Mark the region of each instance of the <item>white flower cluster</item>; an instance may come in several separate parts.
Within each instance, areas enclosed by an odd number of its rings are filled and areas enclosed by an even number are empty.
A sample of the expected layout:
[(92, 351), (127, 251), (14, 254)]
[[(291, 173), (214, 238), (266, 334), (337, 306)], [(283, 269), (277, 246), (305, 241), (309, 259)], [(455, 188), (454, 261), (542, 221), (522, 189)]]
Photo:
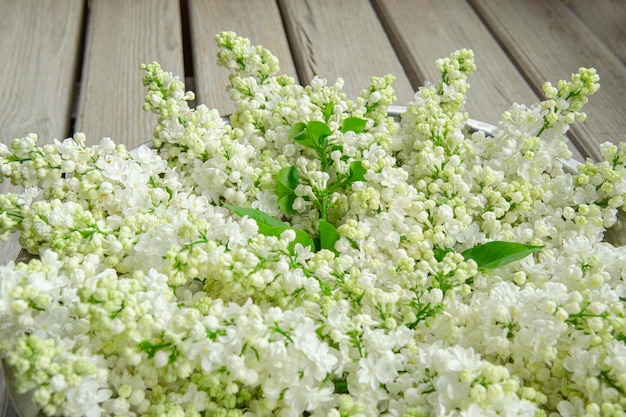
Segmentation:
[[(626, 248), (603, 241), (604, 231), (614, 225), (626, 199), (626, 144), (602, 146), (603, 162), (586, 161), (575, 175), (564, 170), (562, 159), (570, 157), (564, 134), (572, 122), (585, 120), (581, 107), (599, 86), (595, 70), (582, 69), (568, 82), (545, 86), (547, 100), (532, 107), (514, 105), (491, 134), (467, 131), (463, 106), (474, 66), (472, 51), (462, 50), (436, 63), (442, 78), (420, 89), (399, 122), (387, 114), (395, 99), (392, 76), (374, 78), (354, 101), (344, 97), (341, 79), (332, 85), (316, 77), (307, 88), (278, 73), (278, 62), (270, 52), (228, 32), (218, 35), (219, 64), (231, 70), (229, 93), (238, 106), (228, 123), (206, 106), (188, 107), (194, 95), (156, 63), (145, 66), (146, 109), (159, 115), (152, 144), (130, 152), (108, 139), (87, 148), (82, 134), (41, 147), (33, 135), (0, 146), (0, 177), (25, 188), (24, 194), (0, 194), (0, 238), (19, 231), (21, 246), (35, 258), (0, 267), (0, 354), (15, 376), (19, 392), (31, 391), (33, 401), (50, 416), (433, 416), (626, 416)], [(487, 247), (487, 242), (513, 243), (532, 250), (532, 256), (491, 253), (484, 259), (467, 255), (467, 250)]]

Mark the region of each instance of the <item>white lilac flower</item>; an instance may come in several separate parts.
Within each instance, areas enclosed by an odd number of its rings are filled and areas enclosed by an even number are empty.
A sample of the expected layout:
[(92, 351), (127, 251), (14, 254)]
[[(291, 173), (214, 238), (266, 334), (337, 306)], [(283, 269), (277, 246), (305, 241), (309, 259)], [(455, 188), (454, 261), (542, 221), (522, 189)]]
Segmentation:
[[(0, 178), (25, 188), (24, 192), (0, 194), (0, 238), (19, 231), (21, 246), (36, 257), (30, 261), (0, 266), (0, 355), (12, 369), (19, 392), (32, 391), (32, 399), (47, 415), (88, 416), (138, 415), (355, 416), (516, 416), (623, 415), (626, 404), (626, 249), (602, 241), (605, 230), (616, 222), (626, 200), (626, 145), (601, 145), (602, 161), (584, 161), (575, 175), (565, 170), (562, 160), (571, 157), (565, 136), (572, 122), (585, 120), (582, 106), (599, 87), (596, 71), (582, 69), (569, 80), (543, 86), (546, 100), (532, 106), (514, 105), (503, 115), (492, 135), (465, 132), (464, 104), (474, 66), (473, 52), (462, 49), (435, 63), (442, 77), (420, 88), (399, 122), (386, 114), (395, 100), (392, 76), (374, 77), (353, 100), (341, 92), (345, 81), (314, 78), (307, 87), (279, 73), (278, 60), (267, 50), (227, 31), (217, 36), (218, 63), (231, 71), (227, 88), (237, 107), (227, 123), (214, 108), (188, 105), (195, 97), (178, 78), (155, 63), (144, 65), (145, 109), (158, 115), (152, 145), (129, 151), (107, 138), (88, 148), (83, 133), (42, 147), (33, 134), (0, 146)], [(515, 262), (493, 266), (464, 252), (492, 241), (516, 242), (541, 249)]]

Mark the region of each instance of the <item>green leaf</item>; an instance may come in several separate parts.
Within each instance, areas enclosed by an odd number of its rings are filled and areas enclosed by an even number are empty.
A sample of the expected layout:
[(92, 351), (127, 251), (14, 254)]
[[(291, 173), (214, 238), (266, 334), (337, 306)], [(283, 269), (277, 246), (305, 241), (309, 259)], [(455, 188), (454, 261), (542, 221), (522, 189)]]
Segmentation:
[(273, 226), (285, 226), (285, 223), (262, 211), (257, 209), (235, 206), (227, 204), (223, 205), (233, 212), (241, 217), (247, 216), (257, 222), (257, 224), (261, 223), (266, 225)]
[(312, 237), (305, 231), (297, 227), (292, 227), (292, 229), (296, 234), (296, 238), (291, 242), (289, 246), (289, 250), (291, 254), (295, 254), (295, 245), (299, 243), (305, 248), (310, 246), (314, 251), (315, 246)]
[(289, 138), (295, 141), (303, 146), (310, 147), (315, 147), (316, 144), (310, 136), (307, 129), (307, 124), (301, 122), (297, 123), (290, 128), (289, 134)]
[(285, 231), (289, 229), (293, 230), (296, 235), (295, 239), (289, 244), (288, 248), (289, 252), (293, 255), (295, 254), (295, 245), (299, 243), (304, 247), (310, 246), (310, 247), (314, 248), (314, 243), (312, 238), (307, 232), (300, 228), (292, 226), (287, 225), (281, 226), (272, 226), (260, 224), (257, 222), (259, 226), (259, 233), (263, 234), (267, 236), (272, 236), (279, 237)]
[(320, 245), (321, 249), (327, 249), (337, 253), (335, 247), (335, 243), (339, 240), (340, 236), (336, 228), (330, 223), (324, 220), (319, 220), (320, 241)]
[(453, 249), (449, 248), (443, 249), (438, 248), (434, 248), (433, 250), (434, 252), (434, 256), (437, 261), (440, 262), (444, 259), (447, 253), (453, 252)]
[(327, 103), (326, 106), (324, 110), (324, 117), (326, 122), (328, 122), (333, 113), (335, 103), (332, 101), (331, 101)]
[(286, 213), (296, 213), (292, 206), (296, 198), (295, 190), (299, 183), (299, 178), (297, 169), (294, 165), (293, 166), (285, 167), (280, 170), (277, 176), (277, 182), (276, 191), (278, 198), (278, 206)]
[(258, 227), (259, 233), (268, 236), (280, 237), (283, 232), (290, 229), (294, 231), (296, 235), (295, 239), (289, 244), (289, 250), (291, 254), (295, 254), (295, 246), (298, 242), (304, 247), (310, 246), (314, 247), (313, 240), (307, 232), (297, 227), (291, 226), (279, 220), (260, 210), (235, 206), (226, 204), (224, 205), (240, 217), (247, 216), (256, 221)]
[(477, 264), (479, 269), (494, 269), (524, 258), (529, 255), (543, 248), (543, 246), (535, 246), (513, 242), (495, 241), (491, 241), (466, 250), (462, 253), (465, 260), (474, 260)]
[(339, 130), (343, 133), (350, 131), (352, 131), (358, 134), (363, 131), (366, 126), (367, 120), (355, 117), (348, 117), (342, 122), (342, 126)]
[(367, 170), (363, 166), (361, 161), (354, 161), (350, 164), (348, 177), (346, 180), (345, 184), (349, 184), (358, 181), (366, 181), (365, 176)]
[(336, 379), (332, 381), (334, 385), (334, 393), (337, 394), (346, 394), (349, 392), (348, 389), (348, 385), (347, 381), (342, 380), (338, 379)]
[(319, 121), (309, 121), (307, 125), (307, 131), (318, 147), (319, 147), (322, 142), (326, 137), (330, 136), (331, 132), (330, 127), (326, 123)]

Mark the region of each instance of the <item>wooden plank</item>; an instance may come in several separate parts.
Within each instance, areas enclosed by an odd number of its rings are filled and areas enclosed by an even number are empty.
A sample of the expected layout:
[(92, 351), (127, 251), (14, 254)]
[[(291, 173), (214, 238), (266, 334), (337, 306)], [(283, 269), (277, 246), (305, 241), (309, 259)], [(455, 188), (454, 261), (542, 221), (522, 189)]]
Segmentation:
[(218, 49), (214, 39), (216, 35), (224, 31), (234, 31), (240, 36), (248, 38), (253, 45), (261, 45), (271, 51), (280, 61), (280, 72), (297, 78), (295, 68), (277, 5), (274, 0), (225, 0), (203, 1), (189, 0), (190, 29), (197, 101), (217, 110), (222, 114), (231, 114), (235, 108), (226, 91), (228, 80), (228, 70), (217, 66), (216, 62)]
[(560, 79), (567, 79), (582, 66), (596, 68), (600, 76), (601, 89), (590, 100), (585, 108), (589, 119), (585, 123), (573, 125), (571, 137), (583, 154), (599, 159), (598, 144), (607, 141), (618, 142), (623, 141), (626, 130), (626, 119), (623, 114), (626, 107), (626, 68), (619, 58), (582, 23), (564, 3), (556, 0), (529, 0), (522, 2), (515, 0), (501, 0), (497, 2), (486, 0), (470, 0), (476, 9), (538, 92), (545, 81), (549, 81), (554, 84)]
[(3, 382), (0, 382), (0, 417), (19, 417), (16, 410), (14, 408), (8, 395), (9, 394), (4, 394), (5, 386), (4, 388)]
[[(83, 9), (83, 0), (74, 0), (61, 3), (50, 1), (28, 0), (17, 2), (10, 0), (0, 0), (0, 54), (3, 58), (3, 63), (0, 68), (0, 142), (7, 144), (14, 138), (24, 136), (30, 133), (37, 133), (41, 143), (49, 143), (55, 138), (62, 139), (69, 134), (72, 98), (77, 67), (81, 33)], [(5, 264), (16, 256), (18, 249), (17, 239), (13, 237), (9, 242), (0, 243), (0, 263)], [(0, 187), (0, 192), (18, 191), (5, 182)]]
[(569, 7), (584, 24), (601, 40), (626, 64), (626, 1), (622, 0), (569, 0), (565, 2)]
[(509, 109), (514, 102), (530, 104), (538, 100), (535, 94), (465, 0), (448, 0), (444, 2), (433, 0), (378, 0), (375, 4), (410, 78), (413, 85), (421, 85), (428, 81), (434, 81), (441, 77), (435, 67), (435, 61), (461, 48), (468, 48), (474, 50), (477, 69), (476, 73), (470, 78), (471, 87), (468, 96), (467, 107), (470, 117), (494, 124), (499, 120), (502, 112)]
[[(465, 0), (449, 0), (445, 2), (434, 0), (375, 0), (374, 4), (400, 57), (413, 85), (421, 85), (428, 81), (432, 81), (440, 77), (434, 65), (435, 60), (449, 55), (453, 51), (463, 48), (474, 50), (477, 71), (469, 80), (471, 86), (466, 104), (466, 108), (471, 118), (494, 124), (499, 121), (502, 113), (510, 108), (513, 103), (531, 104), (537, 101), (538, 97), (472, 9)], [(570, 143), (569, 147), (575, 159), (583, 159), (575, 145)]]
[(92, 0), (87, 31), (87, 37), (76, 130), (85, 132), (89, 144), (98, 142), (103, 137), (110, 137), (116, 142), (125, 144), (131, 149), (151, 139), (155, 116), (142, 110), (145, 92), (142, 82), (143, 73), (139, 68), (139, 64), (158, 61), (165, 70), (184, 78), (182, 37), (179, 2), (167, 0)]
[(348, 98), (357, 96), (362, 89), (367, 87), (372, 76), (381, 76), (391, 73), (397, 78), (394, 84), (399, 105), (406, 103), (414, 98), (414, 90), (371, 3), (367, 0), (344, 0), (340, 1), (322, 0), (279, 0), (297, 68), (302, 81), (307, 83), (316, 75), (328, 79), (331, 84), (340, 76), (345, 82), (344, 90)]
[[(41, 143), (49, 143), (55, 138), (61, 139), (69, 134), (71, 106), (80, 43), (83, 0), (74, 0), (63, 2), (32, 0), (15, 1), (11, 0), (0, 0), (0, 55), (4, 58), (0, 70), (0, 142), (7, 144), (14, 138), (24, 136), (29, 133), (38, 133)], [(3, 376), (0, 371), (0, 417), (18, 417), (10, 400)], [(15, 258), (19, 250), (16, 235), (7, 242), (0, 243), (0, 264), (4, 265)], [(18, 190), (6, 183), (0, 184), (0, 193), (13, 192)]]
[(4, 384), (4, 378), (0, 370), (0, 417), (19, 417), (10, 399), (7, 387)]
[(37, 133), (41, 140), (50, 140), (55, 137), (61, 139), (69, 133), (71, 103), (80, 43), (81, 22), (83, 11), (83, 0), (75, 0), (59, 3), (52, 1), (26, 0), (17, 2), (12, 0), (0, 0), (0, 52), (3, 59), (0, 68), (0, 138), (4, 144), (16, 137), (22, 137), (29, 133)]

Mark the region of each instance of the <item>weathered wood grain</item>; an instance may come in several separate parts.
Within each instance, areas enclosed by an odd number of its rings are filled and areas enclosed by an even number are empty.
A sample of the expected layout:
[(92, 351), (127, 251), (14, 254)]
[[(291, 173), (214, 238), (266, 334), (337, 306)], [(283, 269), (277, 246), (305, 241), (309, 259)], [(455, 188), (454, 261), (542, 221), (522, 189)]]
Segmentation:
[(20, 1), (0, 0), (0, 52), (2, 56), (0, 71), (0, 139), (5, 144), (15, 137), (22, 137), (29, 133), (37, 133), (41, 140), (49, 141), (55, 137), (61, 139), (69, 133), (70, 109), (75, 80), (77, 60), (79, 51), (82, 11), (82, 0), (73, 0), (60, 3), (50, 1), (28, 0)]
[(155, 117), (142, 110), (145, 90), (142, 84), (143, 73), (139, 68), (140, 64), (158, 61), (164, 69), (184, 78), (182, 37), (179, 2), (167, 0), (92, 0), (87, 29), (87, 35), (76, 129), (85, 133), (89, 144), (97, 143), (102, 137), (110, 137), (116, 142), (125, 144), (129, 147), (135, 147), (151, 139)]
[(598, 145), (606, 141), (618, 142), (623, 141), (626, 130), (626, 119), (623, 114), (626, 107), (626, 68), (620, 59), (582, 23), (564, 3), (559, 1), (529, 0), (522, 2), (515, 0), (502, 0), (495, 2), (484, 0), (470, 0), (484, 20), (535, 89), (539, 92), (544, 81), (555, 83), (560, 79), (567, 79), (582, 66), (596, 68), (601, 78), (601, 89), (590, 100), (585, 108), (588, 118), (584, 124), (576, 124), (572, 127), (571, 138), (583, 155), (598, 159), (600, 155)]
[(569, 7), (584, 24), (620, 58), (626, 64), (626, 1), (622, 0), (569, 0), (566, 2)]
[[(469, 80), (471, 86), (466, 104), (466, 108), (472, 118), (493, 124), (499, 121), (502, 113), (510, 108), (513, 103), (531, 104), (537, 101), (538, 97), (468, 3), (464, 0), (449, 0), (445, 2), (433, 0), (374, 0), (374, 4), (400, 57), (403, 65), (413, 85), (420, 85), (427, 81), (433, 81), (440, 76), (434, 65), (435, 60), (449, 55), (453, 51), (463, 48), (474, 50), (477, 71)], [(574, 157), (581, 160), (582, 156), (574, 144), (569, 145)]]
[(5, 417), (19, 417), (13, 405), (9, 396), (7, 387), (5, 385), (4, 378), (0, 370), (0, 416)]
[(534, 103), (538, 98), (465, 0), (448, 0), (444, 2), (433, 0), (375, 0), (375, 4), (413, 85), (421, 85), (428, 81), (435, 81), (441, 77), (435, 66), (435, 60), (445, 57), (456, 50), (463, 48), (473, 49), (478, 70), (470, 79), (471, 86), (466, 107), (472, 117), (490, 123), (497, 123), (503, 111), (508, 110), (513, 102)]
[(391, 73), (397, 78), (394, 84), (399, 103), (406, 103), (414, 97), (414, 88), (411, 84), (374, 9), (368, 0), (343, 0), (339, 2), (327, 0), (279, 0), (282, 14), (284, 18), (298, 72), (302, 81), (307, 84), (315, 75), (328, 79), (330, 83), (341, 76), (345, 82), (344, 91), (348, 97), (355, 97), (363, 88), (367, 87), (372, 76), (381, 76)]
[[(37, 133), (42, 143), (49, 142), (56, 138), (61, 139), (69, 134), (72, 97), (80, 43), (83, 0), (71, 0), (63, 2), (32, 0), (17, 1), (9, 0), (0, 0), (0, 55), (3, 59), (0, 71), (0, 142), (7, 144), (14, 138), (24, 136), (30, 133)], [(3, 378), (0, 371), (0, 415), (4, 417), (18, 417), (9, 397)], [(19, 250), (17, 239), (14, 235), (8, 242), (0, 243), (0, 264), (4, 265), (15, 258)], [(0, 193), (18, 191), (5, 182), (0, 187)]]
[[(473, 77), (468, 108), (474, 118), (491, 121), (513, 101), (533, 102), (543, 82), (566, 78), (580, 66), (596, 66), (601, 76), (602, 89), (588, 104), (589, 121), (573, 130), (575, 139), (585, 154), (597, 155), (597, 143), (607, 140), (622, 141), (626, 130), (625, 22), (626, 4), (623, 0), (498, 0), (467, 0), (471, 7), (459, 0), (371, 0), (307, 0), (189, 0), (192, 52), (199, 101), (228, 113), (232, 108), (225, 92), (226, 72), (216, 68), (214, 34), (230, 29), (273, 51), (281, 61), (282, 71), (306, 83), (316, 74), (330, 79), (345, 77), (347, 95), (354, 95), (368, 83), (370, 75), (396, 74), (399, 103), (412, 99), (414, 89), (435, 76), (433, 60), (461, 47), (471, 47), (477, 53), (478, 73)], [(0, 0), (0, 97), (0, 139), (3, 143), (35, 131), (44, 142), (69, 135), (73, 92), (81, 58), (81, 31), (84, 3), (91, 5), (76, 128), (86, 132), (91, 144), (108, 135), (132, 148), (150, 138), (154, 116), (141, 111), (144, 91), (138, 64), (158, 60), (165, 69), (183, 77), (183, 43), (178, 0)], [(0, 377), (0, 417), (17, 417), (3, 382)], [(14, 259), (18, 249), (16, 241), (0, 246), (0, 265)], [(493, 95), (474, 97), (489, 87)], [(531, 86), (525, 91), (518, 74)], [(0, 185), (0, 194), (10, 189), (6, 183)]]
[(240, 36), (248, 38), (253, 45), (261, 45), (271, 51), (280, 61), (281, 73), (297, 77), (287, 38), (276, 2), (272, 0), (225, 0), (205, 1), (189, 0), (190, 28), (197, 102), (219, 110), (220, 114), (228, 114), (233, 112), (235, 108), (226, 91), (228, 80), (228, 71), (216, 64), (218, 49), (214, 39), (217, 34), (226, 31), (234, 31)]
[[(50, 1), (27, 0), (18, 2), (1, 0), (0, 7), (0, 54), (4, 60), (0, 68), (0, 141), (8, 145), (14, 137), (22, 137), (30, 133), (37, 133), (41, 143), (50, 142), (55, 138), (62, 139), (69, 134), (71, 106), (81, 34), (82, 0), (67, 1), (61, 4)], [(12, 237), (10, 241), (0, 244), (0, 263), (4, 264), (16, 256), (18, 249), (17, 239)], [(5, 181), (0, 187), (2, 193), (16, 190)]]

